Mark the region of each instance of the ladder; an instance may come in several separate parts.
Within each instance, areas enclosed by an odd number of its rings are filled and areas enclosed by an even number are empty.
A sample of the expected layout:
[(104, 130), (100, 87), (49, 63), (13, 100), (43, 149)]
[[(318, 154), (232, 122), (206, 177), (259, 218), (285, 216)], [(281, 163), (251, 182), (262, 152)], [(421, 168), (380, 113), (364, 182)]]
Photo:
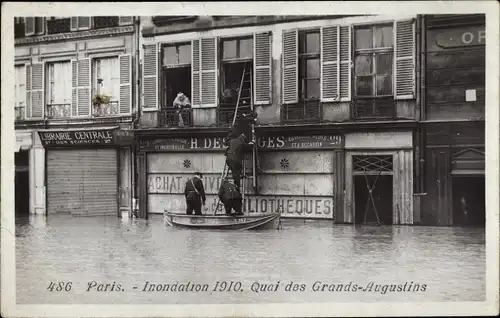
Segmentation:
[[(240, 107), (240, 101), (244, 104), (248, 104), (250, 106), (250, 110), (253, 112), (254, 108), (253, 101), (252, 73), (252, 67), (247, 65), (243, 70), (239, 88), (238, 93), (238, 97), (234, 113), (231, 127), (235, 126), (236, 119), (238, 115), (238, 111)], [(246, 162), (245, 158), (242, 163), (242, 170), (243, 178), (241, 178), (241, 188), (242, 198), (244, 201), (245, 197)], [(253, 187), (256, 188), (256, 157), (257, 155), (255, 143), (252, 150), (253, 181)], [(225, 162), (221, 178), (221, 182), (226, 178), (229, 172), (229, 168)], [(214, 215), (218, 213), (219, 207), (221, 202), (217, 196), (217, 201), (214, 213)], [(251, 140), (255, 140), (255, 132), (254, 123), (252, 123), (252, 133)], [(242, 91), (249, 91), (248, 97), (241, 97)], [(248, 88), (244, 88), (244, 84), (248, 84)]]

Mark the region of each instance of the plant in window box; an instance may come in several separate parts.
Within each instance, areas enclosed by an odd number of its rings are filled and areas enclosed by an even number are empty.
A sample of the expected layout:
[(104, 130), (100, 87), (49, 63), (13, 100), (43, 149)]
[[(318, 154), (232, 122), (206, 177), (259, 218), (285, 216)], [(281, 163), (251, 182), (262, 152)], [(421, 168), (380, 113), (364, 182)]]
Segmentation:
[(94, 116), (97, 116), (102, 115), (102, 112), (104, 108), (103, 106), (105, 105), (109, 105), (109, 104), (111, 100), (110, 96), (103, 94), (97, 93), (99, 94), (94, 95), (92, 102), (93, 104), (93, 112)]

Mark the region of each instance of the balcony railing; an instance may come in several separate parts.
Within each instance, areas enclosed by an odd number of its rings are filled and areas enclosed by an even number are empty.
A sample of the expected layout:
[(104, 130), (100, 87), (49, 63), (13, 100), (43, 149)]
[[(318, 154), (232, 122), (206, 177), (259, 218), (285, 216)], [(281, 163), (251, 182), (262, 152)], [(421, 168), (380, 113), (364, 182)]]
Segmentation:
[(351, 111), (352, 119), (395, 119), (397, 116), (396, 103), (392, 96), (387, 98), (358, 98), (354, 99), (351, 103)]
[(56, 34), (69, 32), (71, 31), (70, 26), (70, 18), (62, 18), (64, 19), (59, 19), (47, 20), (47, 34)]
[(181, 109), (173, 108), (165, 108), (158, 111), (158, 127), (188, 127), (192, 126), (193, 121), (192, 120), (192, 108), (185, 108)]
[[(217, 126), (220, 127), (231, 127), (233, 120), (236, 107), (236, 105), (234, 104), (220, 104), (219, 108), (217, 110)], [(239, 106), (238, 109), (238, 115), (241, 114), (246, 114), (251, 113), (251, 109), (250, 106)]]
[(25, 107), (23, 106), (18, 106), (16, 107), (15, 108), (15, 121), (21, 121), (25, 119)]
[(71, 116), (71, 104), (48, 104), (47, 107), (47, 113), (46, 117), (50, 119), (57, 118), (66, 118)]
[(282, 106), (282, 120), (285, 122), (319, 122), (322, 117), (322, 112), (321, 103), (315, 100), (313, 101), (302, 101), (296, 104), (290, 104)]
[(118, 105), (119, 107), (118, 101), (113, 101), (106, 104), (94, 104), (92, 107), (92, 116), (95, 117), (103, 117), (116, 115), (120, 114), (119, 113)]
[(113, 27), (118, 27), (119, 25), (119, 17), (117, 16), (99, 16), (93, 18), (93, 24), (95, 29)]

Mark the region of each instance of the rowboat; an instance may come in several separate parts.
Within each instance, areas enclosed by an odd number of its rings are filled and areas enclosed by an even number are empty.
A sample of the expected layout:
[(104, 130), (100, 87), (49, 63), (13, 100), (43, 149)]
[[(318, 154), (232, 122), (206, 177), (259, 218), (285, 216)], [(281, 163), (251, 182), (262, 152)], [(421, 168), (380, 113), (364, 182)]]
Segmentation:
[(165, 211), (164, 216), (166, 223), (171, 226), (176, 227), (196, 229), (229, 230), (255, 230), (278, 229), (281, 213), (272, 213), (249, 215), (236, 216), (216, 215), (190, 215)]

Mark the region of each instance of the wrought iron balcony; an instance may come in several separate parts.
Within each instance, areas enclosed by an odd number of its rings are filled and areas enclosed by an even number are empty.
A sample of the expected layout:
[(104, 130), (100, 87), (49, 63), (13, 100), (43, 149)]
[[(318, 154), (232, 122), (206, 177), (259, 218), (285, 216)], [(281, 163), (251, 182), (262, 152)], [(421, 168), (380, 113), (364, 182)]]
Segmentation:
[(311, 101), (302, 101), (296, 104), (286, 104), (282, 106), (282, 121), (292, 123), (290, 122), (295, 122), (299, 123), (304, 122), (317, 122), (321, 121), (322, 117), (322, 109), (321, 103), (317, 100), (313, 100)]
[(97, 16), (93, 18), (93, 24), (95, 29), (105, 28), (114, 27), (118, 27), (119, 25), (119, 17), (117, 16)]
[(118, 115), (119, 111), (118, 106), (119, 106), (118, 101), (112, 101), (106, 104), (96, 104), (92, 105), (92, 116), (95, 117), (104, 117)]
[(56, 34), (69, 32), (71, 31), (70, 26), (70, 18), (64, 18), (62, 19), (51, 19), (47, 20), (47, 34)]
[(14, 36), (17, 40), (17, 38), (21, 38), (25, 36), (25, 23), (23, 22), (21, 23), (15, 23), (14, 28)]
[(391, 95), (391, 97), (384, 98), (358, 98), (354, 99), (351, 103), (351, 115), (353, 120), (360, 119), (393, 119), (397, 118), (396, 102)]
[(66, 118), (71, 116), (71, 104), (48, 104), (47, 107), (47, 112), (46, 117), (50, 119), (57, 118)]
[(25, 107), (23, 106), (18, 106), (16, 107), (15, 108), (15, 121), (21, 121), (25, 119)]
[(192, 108), (184, 108), (180, 109), (176, 108), (165, 108), (158, 111), (158, 127), (188, 127), (192, 126), (193, 121), (192, 120)]
[[(218, 109), (217, 110), (217, 126), (220, 127), (231, 127), (234, 117), (236, 106), (235, 104), (227, 104), (221, 103)], [(241, 106), (241, 104), (238, 108), (238, 115), (251, 113), (251, 109), (250, 106)]]

